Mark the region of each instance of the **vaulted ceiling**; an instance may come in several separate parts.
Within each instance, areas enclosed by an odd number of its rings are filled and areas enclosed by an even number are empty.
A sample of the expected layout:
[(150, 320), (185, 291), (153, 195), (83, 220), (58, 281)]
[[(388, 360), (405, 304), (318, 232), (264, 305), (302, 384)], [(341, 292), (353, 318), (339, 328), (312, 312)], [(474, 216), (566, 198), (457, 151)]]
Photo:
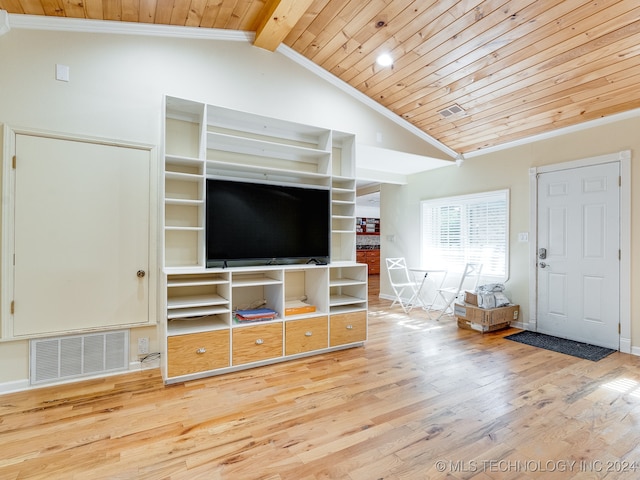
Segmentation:
[[(0, 8), (10, 13), (160, 24), (215, 29), (229, 29), (256, 33), (254, 45), (271, 51), (283, 44), (367, 96), (455, 152), (469, 153), (640, 107), (640, 2), (634, 0), (385, 0), (59, 0), (0, 0)], [(380, 53), (389, 53), (394, 63), (382, 67), (375, 62)]]

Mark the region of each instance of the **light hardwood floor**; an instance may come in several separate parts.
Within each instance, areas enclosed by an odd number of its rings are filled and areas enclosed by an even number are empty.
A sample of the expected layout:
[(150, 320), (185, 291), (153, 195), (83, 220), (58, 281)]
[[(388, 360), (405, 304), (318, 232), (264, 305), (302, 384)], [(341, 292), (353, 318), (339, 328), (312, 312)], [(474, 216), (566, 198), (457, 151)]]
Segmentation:
[(428, 320), (420, 309), (408, 315), (377, 297), (376, 281), (372, 281), (369, 339), (365, 347), (164, 387), (157, 371), (143, 371), (109, 378), (0, 396), (0, 479), (292, 479), (346, 479), (353, 480), (463, 478), (485, 479), (562, 478), (640, 478), (640, 357), (616, 353), (596, 363), (515, 343), (502, 338), (514, 329), (485, 334), (458, 329), (454, 319), (446, 316), (439, 322)]

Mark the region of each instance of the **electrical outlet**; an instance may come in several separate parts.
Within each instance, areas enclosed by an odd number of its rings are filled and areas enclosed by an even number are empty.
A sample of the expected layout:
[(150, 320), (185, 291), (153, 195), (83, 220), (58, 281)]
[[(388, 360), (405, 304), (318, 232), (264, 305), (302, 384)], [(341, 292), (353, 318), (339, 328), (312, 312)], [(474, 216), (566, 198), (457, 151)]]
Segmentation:
[(147, 337), (142, 337), (138, 338), (138, 354), (141, 355), (148, 354), (149, 352), (149, 338)]

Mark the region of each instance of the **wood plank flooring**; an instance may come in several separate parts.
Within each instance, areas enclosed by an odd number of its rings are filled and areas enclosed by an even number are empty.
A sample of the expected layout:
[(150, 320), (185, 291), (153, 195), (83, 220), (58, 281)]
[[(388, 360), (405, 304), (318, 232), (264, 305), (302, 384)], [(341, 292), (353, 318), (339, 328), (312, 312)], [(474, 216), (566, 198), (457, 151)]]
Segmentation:
[(407, 314), (377, 297), (377, 281), (371, 281), (369, 340), (364, 347), (165, 387), (157, 371), (144, 371), (103, 379), (0, 396), (0, 479), (186, 479), (343, 480), (418, 479), (640, 478), (640, 358), (618, 352), (596, 363), (531, 347), (502, 339), (514, 329), (485, 334), (459, 329), (451, 316), (432, 322), (420, 309)]

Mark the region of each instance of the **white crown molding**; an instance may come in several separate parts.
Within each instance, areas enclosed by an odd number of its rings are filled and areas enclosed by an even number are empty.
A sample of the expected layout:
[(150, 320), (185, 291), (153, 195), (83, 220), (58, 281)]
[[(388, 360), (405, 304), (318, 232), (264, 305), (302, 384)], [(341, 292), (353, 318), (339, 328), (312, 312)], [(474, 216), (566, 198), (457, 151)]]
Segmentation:
[(464, 153), (464, 158), (468, 159), (485, 155), (492, 153), (517, 147), (537, 142), (544, 140), (561, 136), (623, 120), (633, 118), (640, 117), (640, 108), (625, 112), (583, 122), (579, 124), (561, 128), (545, 133), (528, 137), (518, 140), (474, 151)]
[(88, 33), (102, 33), (168, 37), (177, 38), (253, 42), (254, 33), (234, 30), (212, 29), (193, 27), (176, 26), (114, 21), (30, 15), (9, 14), (9, 23), (13, 28), (20, 29), (46, 30)]
[(0, 10), (0, 36), (1, 36), (7, 33), (10, 29), (8, 13), (4, 10)]

